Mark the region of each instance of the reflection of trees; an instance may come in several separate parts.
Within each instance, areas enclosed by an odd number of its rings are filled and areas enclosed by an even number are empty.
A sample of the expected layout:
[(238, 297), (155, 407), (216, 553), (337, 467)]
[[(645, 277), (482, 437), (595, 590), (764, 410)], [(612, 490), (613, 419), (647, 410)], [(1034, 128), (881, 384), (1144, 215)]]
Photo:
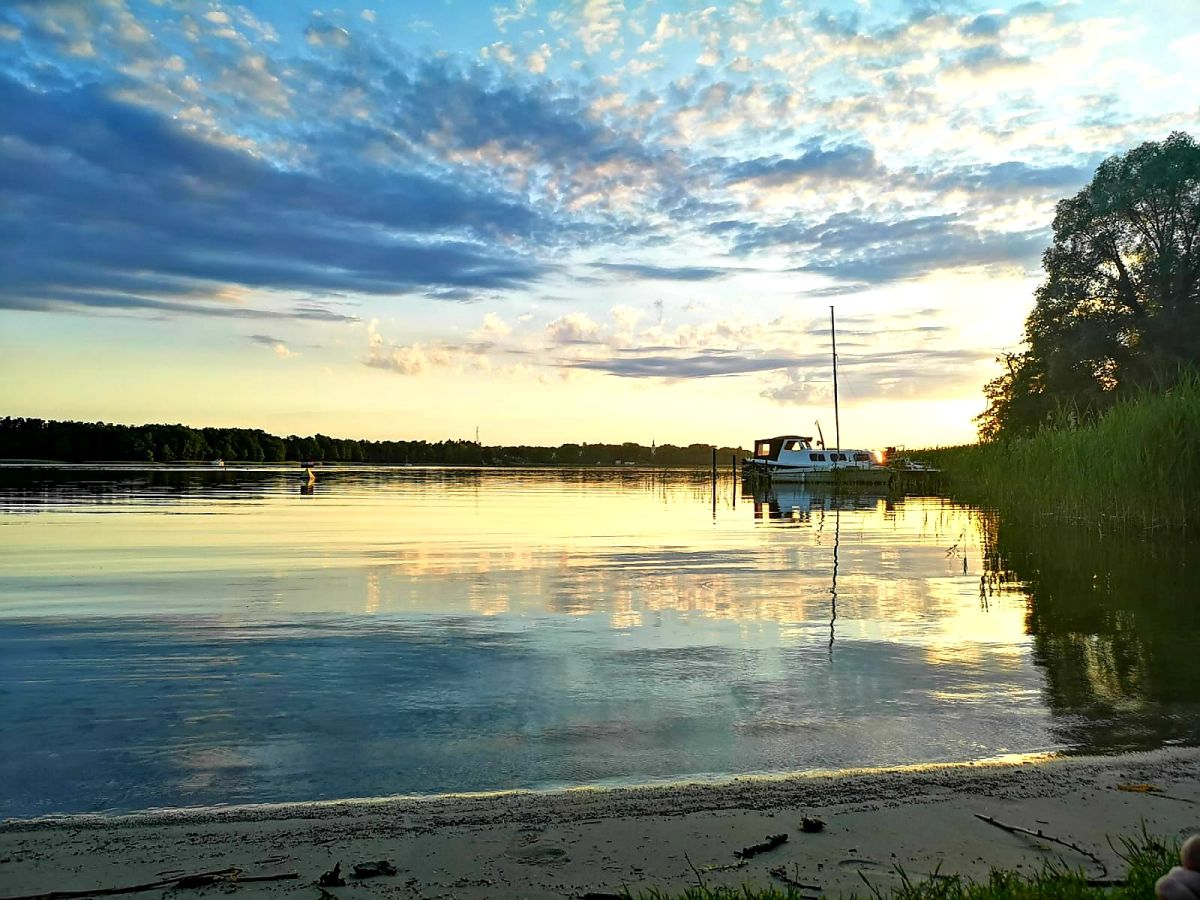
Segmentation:
[(980, 588), (986, 593), (1007, 581), (1021, 582), (1030, 597), (1026, 628), (1034, 640), (1035, 661), (1046, 670), (1048, 699), (1063, 741), (1084, 750), (1103, 751), (1155, 747), (1169, 740), (1200, 741), (1200, 711), (1194, 686), (1200, 683), (1200, 619), (1195, 610), (1196, 545), (1180, 540), (1161, 537), (1139, 540), (1056, 524), (1004, 521), (993, 517), (984, 522), (986, 581)]

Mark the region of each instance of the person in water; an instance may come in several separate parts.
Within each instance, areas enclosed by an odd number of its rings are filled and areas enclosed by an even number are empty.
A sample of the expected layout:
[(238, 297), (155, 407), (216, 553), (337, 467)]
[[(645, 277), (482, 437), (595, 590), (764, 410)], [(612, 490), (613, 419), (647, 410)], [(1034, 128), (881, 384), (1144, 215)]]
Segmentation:
[(1174, 867), (1156, 883), (1156, 895), (1159, 900), (1200, 900), (1200, 833), (1190, 837), (1184, 844), (1180, 853), (1181, 865)]

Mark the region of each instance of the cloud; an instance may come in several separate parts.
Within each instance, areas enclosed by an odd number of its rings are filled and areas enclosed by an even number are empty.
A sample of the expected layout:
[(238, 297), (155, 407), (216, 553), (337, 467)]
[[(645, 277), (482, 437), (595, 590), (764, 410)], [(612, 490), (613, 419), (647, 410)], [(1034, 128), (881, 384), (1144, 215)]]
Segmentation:
[(574, 312), (557, 318), (545, 326), (545, 332), (548, 338), (555, 344), (589, 344), (599, 342), (601, 335), (600, 326), (591, 319), (586, 313)]
[[(858, 402), (883, 399), (908, 399), (920, 397), (951, 396), (962, 392), (963, 388), (978, 385), (981, 377), (980, 367), (990, 365), (995, 353), (985, 350), (937, 350), (913, 348), (904, 350), (865, 353), (858, 359), (839, 356), (839, 374), (853, 385), (853, 399)], [(788, 368), (761, 392), (762, 397), (784, 405), (800, 405), (827, 402), (832, 396), (829, 362), (827, 358), (804, 367)]]
[(930, 186), (939, 190), (960, 189), (981, 192), (1019, 192), (1023, 194), (1038, 193), (1054, 197), (1076, 192), (1087, 183), (1101, 158), (1097, 155), (1082, 165), (1064, 164), (1040, 167), (1016, 160), (999, 163), (961, 166), (929, 177)]
[(1011, 232), (983, 231), (956, 214), (925, 215), (893, 220), (876, 220), (852, 213), (839, 213), (817, 223), (794, 221), (770, 226), (735, 225), (734, 249), (740, 253), (783, 249), (801, 261), (796, 271), (825, 275), (841, 280), (874, 284), (916, 278), (937, 270), (1002, 265), (1032, 268), (1049, 239), (1049, 228)]
[(302, 354), (291, 350), (285, 340), (262, 334), (253, 334), (246, 337), (251, 341), (269, 347), (273, 350), (276, 356), (282, 359), (294, 358)]
[(624, 11), (624, 3), (620, 0), (585, 0), (582, 12), (583, 23), (578, 30), (577, 34), (586, 53), (590, 55), (595, 54), (618, 39), (621, 26), (621, 16)]
[(870, 147), (852, 144), (845, 144), (829, 148), (818, 146), (809, 148), (797, 157), (783, 157), (757, 158), (733, 165), (727, 171), (727, 177), (732, 182), (752, 181), (764, 185), (789, 184), (802, 179), (832, 180), (865, 179), (877, 178), (884, 173)]
[(482, 341), (490, 341), (506, 337), (512, 332), (512, 327), (505, 322), (496, 312), (488, 312), (479, 328), (473, 334), (473, 338)]
[(488, 355), (494, 345), (489, 341), (460, 345), (437, 342), (416, 342), (405, 345), (389, 343), (380, 333), (377, 320), (372, 320), (368, 325), (368, 351), (362, 361), (365, 366), (389, 371), (406, 376), (421, 376), (437, 370), (465, 370), (491, 371), (493, 367)]
[(705, 281), (720, 278), (730, 274), (732, 270), (718, 267), (688, 266), (673, 267), (636, 263), (594, 263), (593, 267), (630, 279), (638, 278), (652, 280), (685, 281)]
[(796, 365), (798, 357), (784, 355), (772, 356), (745, 354), (719, 349), (706, 349), (689, 355), (665, 354), (638, 355), (645, 351), (627, 350), (614, 358), (574, 360), (563, 364), (573, 368), (588, 369), (622, 377), (675, 379), (696, 378), (736, 375), (766, 371)]
[(630, 333), (644, 317), (645, 311), (623, 304), (618, 304), (610, 309), (610, 315), (614, 322), (619, 333)]
[(277, 309), (195, 300), (163, 300), (127, 292), (58, 287), (48, 289), (28, 288), (9, 292), (0, 278), (0, 309), (47, 312), (60, 311), (115, 315), (150, 314), (158, 319), (181, 315), (236, 319), (313, 321), (335, 323), (356, 323), (358, 316), (310, 303), (296, 303)]
[[(537, 20), (531, 0), (504, 0), (491, 9), (498, 32), (470, 45), (487, 45), (488, 64), (454, 51), (427, 53), (408, 34), (387, 37), (368, 15), (334, 11), (288, 22), (286, 40), (241, 7), (209, 5), (183, 12), (168, 4), (129, 9), (122, 0), (93, 4), (49, 1), (0, 9), (0, 39), (20, 36), (0, 68), (0, 307), (137, 314), (353, 320), (357, 303), (380, 299), (492, 300), (562, 274), (691, 283), (697, 292), (738, 269), (719, 265), (731, 255), (772, 257), (769, 267), (825, 276), (834, 284), (799, 288), (811, 296), (848, 292), (964, 266), (1032, 268), (1047, 240), (1053, 200), (1082, 187), (1098, 159), (1192, 112), (1196, 93), (1180, 80), (1139, 119), (1128, 112), (1128, 67), (1115, 21), (1089, 18), (1078, 5), (1029, 5), (978, 15), (955, 3), (928, 4), (912, 15), (806, 12), (749, 4), (704, 4), (666, 13), (654, 5), (584, 0)], [(690, 341), (696, 372), (730, 363), (704, 354), (743, 350)], [(627, 30), (644, 42), (632, 64), (609, 65)], [(754, 73), (691, 65), (698, 52), (708, 61), (747, 57)], [(1082, 65), (1097, 46), (1113, 50), (1115, 68)], [(1185, 58), (1196, 36), (1183, 36), (1162, 58)], [(241, 303), (213, 299), (231, 284), (249, 290)], [(548, 76), (574, 62), (581, 67), (575, 80)], [(746, 359), (775, 358), (761, 342)], [(580, 259), (621, 259), (590, 267)], [(1056, 82), (1055, 71), (1082, 74)]]
[[(546, 270), (512, 245), (542, 227), (535, 213), (522, 201), (422, 174), (359, 165), (287, 170), (240, 149), (212, 143), (159, 113), (117, 100), (95, 85), (39, 92), (0, 75), (0, 190), (9, 200), (0, 209), (0, 226), (7, 236), (0, 249), (0, 306), (27, 308), (135, 308), (223, 315), (262, 315), (266, 312), (208, 310), (191, 299), (228, 283), (277, 291), (398, 295), (421, 289), (504, 289), (531, 283)], [(294, 315), (325, 315), (314, 308)]]
[(483, 47), (480, 52), (481, 59), (494, 59), (507, 67), (516, 64), (517, 57), (511, 45), (504, 42), (494, 42), (493, 44)]
[(526, 18), (534, 12), (537, 0), (516, 0), (511, 6), (498, 6), (492, 7), (493, 22), (499, 31), (505, 32), (509, 24)]
[(544, 43), (525, 58), (525, 68), (532, 74), (541, 74), (545, 72), (549, 61), (552, 55), (552, 52), (548, 44)]

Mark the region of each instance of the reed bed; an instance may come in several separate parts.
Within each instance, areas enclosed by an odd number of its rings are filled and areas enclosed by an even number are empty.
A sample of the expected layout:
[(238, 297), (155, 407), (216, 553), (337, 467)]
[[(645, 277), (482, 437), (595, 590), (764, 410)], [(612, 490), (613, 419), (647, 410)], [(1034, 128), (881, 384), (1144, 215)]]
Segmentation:
[(942, 469), (947, 490), (959, 500), (1037, 515), (1044, 515), (1106, 527), (1146, 529), (1184, 529), (1200, 525), (1200, 373), (1187, 373), (1166, 393), (1146, 393), (1120, 402), (1095, 422), (1081, 422), (1069, 407), (1032, 436), (1006, 441), (915, 451), (912, 457)]

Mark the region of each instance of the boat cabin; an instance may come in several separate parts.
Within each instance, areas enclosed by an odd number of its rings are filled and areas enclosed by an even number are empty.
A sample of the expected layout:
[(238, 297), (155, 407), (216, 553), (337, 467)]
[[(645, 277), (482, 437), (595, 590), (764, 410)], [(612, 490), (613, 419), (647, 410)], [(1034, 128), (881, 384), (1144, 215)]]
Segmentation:
[(755, 441), (755, 459), (778, 461), (781, 450), (794, 451), (806, 451), (812, 449), (812, 438), (804, 436), (778, 436), (778, 437), (759, 439)]
[[(827, 451), (823, 446), (814, 452), (811, 437), (790, 435), (755, 440), (755, 460), (778, 463), (783, 462), (793, 465), (811, 463), (845, 463), (852, 462), (869, 465), (875, 463), (870, 453), (862, 450), (835, 450)], [(794, 456), (801, 453), (805, 455)]]

